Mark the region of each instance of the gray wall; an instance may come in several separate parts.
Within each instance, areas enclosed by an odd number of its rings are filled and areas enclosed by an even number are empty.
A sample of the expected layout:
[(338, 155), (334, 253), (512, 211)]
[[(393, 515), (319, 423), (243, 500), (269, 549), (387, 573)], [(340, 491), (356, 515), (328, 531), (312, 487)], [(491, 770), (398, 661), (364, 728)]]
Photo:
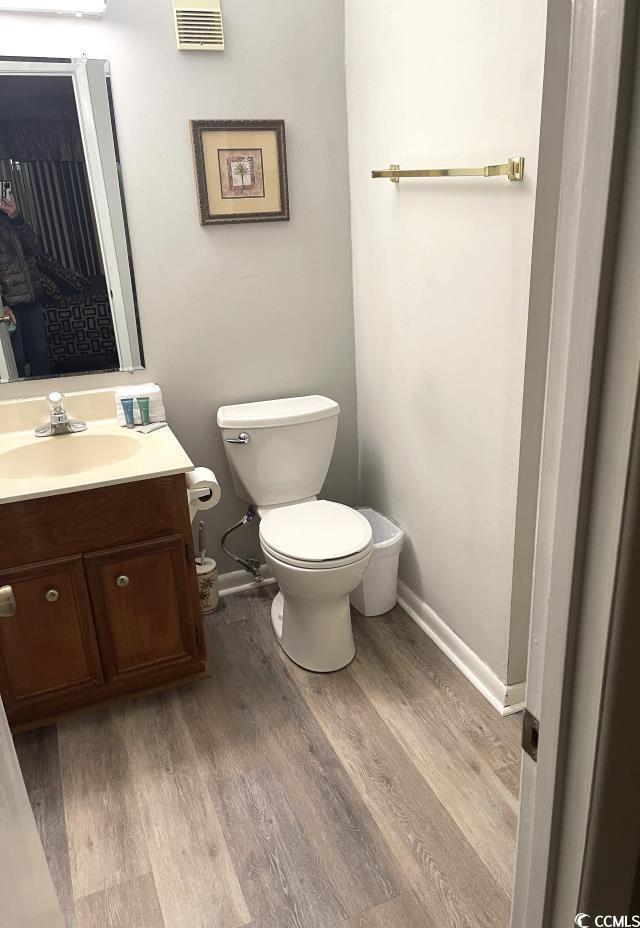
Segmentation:
[[(328, 497), (351, 504), (357, 501), (355, 389), (342, 0), (313, 3), (247, 0), (222, 3), (227, 47), (225, 53), (177, 52), (170, 0), (111, 0), (103, 20), (0, 14), (0, 52), (13, 55), (107, 58), (110, 62), (147, 369), (142, 375), (102, 375), (56, 381), (64, 391), (153, 378), (162, 385), (171, 426), (194, 461), (214, 468), (223, 488), (223, 502), (206, 517), (214, 557), (220, 532), (243, 513), (244, 505), (234, 496), (215, 421), (217, 407), (225, 403), (315, 392), (325, 393), (339, 401), (342, 410), (336, 450), (325, 490)], [(202, 228), (198, 223), (188, 122), (190, 118), (284, 118), (286, 121), (291, 222)], [(42, 383), (3, 385), (0, 398), (40, 394), (50, 385)], [(219, 565), (223, 571), (235, 566), (224, 556)]]
[[(350, 0), (346, 5), (346, 56), (360, 455), (363, 500), (400, 521), (408, 537), (400, 561), (400, 577), (418, 598), (430, 620), (441, 619), (504, 683), (508, 680), (510, 612), (520, 433), (547, 4), (517, 0), (507, 5), (497, 2), (417, 0)], [(514, 155), (526, 156), (525, 181), (512, 184), (504, 178), (401, 180), (398, 185), (370, 178), (370, 170), (398, 162), (405, 168), (494, 164)], [(523, 680), (526, 636), (521, 644), (519, 683)]]

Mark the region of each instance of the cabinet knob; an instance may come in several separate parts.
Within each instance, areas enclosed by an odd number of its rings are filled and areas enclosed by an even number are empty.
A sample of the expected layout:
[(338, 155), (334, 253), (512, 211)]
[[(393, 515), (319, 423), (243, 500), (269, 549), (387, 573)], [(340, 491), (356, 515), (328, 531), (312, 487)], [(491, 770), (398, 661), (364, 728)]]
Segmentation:
[(128, 576), (124, 575), (121, 575), (117, 577), (116, 583), (119, 588), (124, 588), (128, 586), (130, 581)]
[(12, 587), (9, 584), (4, 586), (0, 586), (0, 617), (8, 617), (16, 615), (16, 602)]
[(60, 594), (58, 590), (54, 588), (47, 590), (45, 596), (46, 600), (51, 603), (58, 601)]

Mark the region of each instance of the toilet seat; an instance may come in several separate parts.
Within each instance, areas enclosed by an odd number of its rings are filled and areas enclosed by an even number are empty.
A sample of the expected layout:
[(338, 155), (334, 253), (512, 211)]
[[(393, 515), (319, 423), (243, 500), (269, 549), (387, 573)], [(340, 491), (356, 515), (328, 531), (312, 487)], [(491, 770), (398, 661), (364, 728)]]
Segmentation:
[(360, 513), (344, 505), (324, 500), (313, 500), (272, 510), (265, 515), (260, 524), (260, 540), (263, 547), (273, 558), (284, 563), (306, 569), (326, 569), (349, 565), (369, 555), (372, 544), (372, 533), (370, 524)]
[(274, 551), (262, 540), (261, 542), (264, 553), (270, 555), (273, 559), (285, 564), (302, 569), (321, 570), (327, 570), (333, 568), (346, 567), (368, 556), (371, 550), (371, 544), (363, 550), (339, 559), (331, 559), (319, 562), (306, 561), (298, 558), (298, 559)]

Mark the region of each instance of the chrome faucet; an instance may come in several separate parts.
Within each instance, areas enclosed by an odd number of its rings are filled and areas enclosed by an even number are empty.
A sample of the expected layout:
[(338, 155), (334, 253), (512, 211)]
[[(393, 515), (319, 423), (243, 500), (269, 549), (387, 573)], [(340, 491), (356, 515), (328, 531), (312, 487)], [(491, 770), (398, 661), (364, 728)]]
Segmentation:
[(49, 421), (42, 424), (35, 428), (35, 433), (36, 437), (46, 437), (61, 434), (65, 434), (85, 431), (87, 428), (87, 423), (81, 420), (70, 418), (66, 410), (64, 394), (57, 392), (51, 392), (47, 398), (47, 402), (49, 409)]

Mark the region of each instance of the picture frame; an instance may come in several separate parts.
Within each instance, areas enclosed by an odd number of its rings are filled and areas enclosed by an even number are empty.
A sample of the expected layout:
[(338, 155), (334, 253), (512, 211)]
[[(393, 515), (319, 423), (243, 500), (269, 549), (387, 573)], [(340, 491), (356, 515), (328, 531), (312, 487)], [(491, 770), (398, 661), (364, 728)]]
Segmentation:
[(213, 120), (199, 119), (190, 121), (196, 179), (197, 199), (201, 225), (209, 225), (250, 222), (288, 221), (290, 217), (284, 120)]

